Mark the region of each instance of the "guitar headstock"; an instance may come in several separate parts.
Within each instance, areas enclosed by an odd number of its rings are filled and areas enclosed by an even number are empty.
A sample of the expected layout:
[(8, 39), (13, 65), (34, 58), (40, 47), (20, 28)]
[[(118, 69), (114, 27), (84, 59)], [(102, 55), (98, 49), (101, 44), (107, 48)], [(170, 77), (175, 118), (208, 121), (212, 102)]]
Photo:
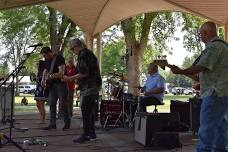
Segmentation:
[(166, 59), (166, 55), (160, 56), (160, 55), (156, 58), (158, 59), (153, 60), (153, 64), (155, 64), (162, 68), (164, 70), (165, 70), (165, 66), (168, 66), (168, 63)]

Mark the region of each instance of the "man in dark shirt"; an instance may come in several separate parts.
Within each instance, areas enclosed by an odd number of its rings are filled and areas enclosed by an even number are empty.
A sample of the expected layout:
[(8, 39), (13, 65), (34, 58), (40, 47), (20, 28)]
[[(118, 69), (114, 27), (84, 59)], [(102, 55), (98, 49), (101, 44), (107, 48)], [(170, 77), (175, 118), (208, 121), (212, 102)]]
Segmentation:
[[(66, 74), (65, 65), (65, 59), (60, 55), (56, 55), (49, 47), (46, 47), (42, 48), (41, 53), (46, 60), (47, 60), (47, 64), (43, 73), (44, 77), (43, 75), (42, 85), (46, 87), (47, 90), (47, 86), (49, 91), (48, 99), (50, 106), (50, 114), (51, 116), (50, 121), (50, 125), (44, 128), (45, 130), (56, 129), (56, 106), (58, 99), (61, 104), (60, 104), (62, 107), (65, 125), (62, 129), (65, 130), (70, 128), (70, 126), (71, 120), (70, 120), (67, 100), (68, 92), (68, 88), (66, 83), (61, 80), (64, 74), (65, 75)], [(48, 81), (48, 85), (47, 84)]]
[(85, 45), (82, 41), (78, 39), (73, 39), (75, 40), (70, 41), (70, 47), (72, 51), (78, 55), (78, 62), (77, 64), (78, 72), (76, 75), (72, 76), (64, 77), (65, 82), (66, 81), (70, 81), (77, 80), (78, 86), (79, 84), (80, 94), (80, 100), (82, 115), (83, 121), (83, 125), (84, 133), (78, 138), (74, 140), (73, 141), (73, 142), (80, 143), (91, 140), (95, 140), (96, 138), (94, 121), (95, 113), (95, 103), (98, 98), (101, 85), (102, 81), (101, 79), (99, 66), (98, 61), (96, 57), (93, 53), (93, 52), (87, 49)]

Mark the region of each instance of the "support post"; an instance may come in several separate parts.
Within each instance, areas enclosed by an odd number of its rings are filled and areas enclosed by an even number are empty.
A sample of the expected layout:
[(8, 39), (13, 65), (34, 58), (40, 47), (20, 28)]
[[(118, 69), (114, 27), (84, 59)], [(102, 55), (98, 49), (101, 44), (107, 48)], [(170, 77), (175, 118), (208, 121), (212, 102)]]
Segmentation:
[(101, 71), (102, 57), (102, 33), (98, 33), (96, 36), (96, 41), (97, 39), (96, 43), (97, 41), (96, 48), (96, 55), (99, 63), (100, 69)]
[(87, 48), (91, 50), (92, 52), (93, 50), (93, 42), (94, 38), (91, 34), (87, 33), (86, 34), (86, 42)]
[(228, 25), (224, 25), (224, 39), (227, 43), (228, 41)]

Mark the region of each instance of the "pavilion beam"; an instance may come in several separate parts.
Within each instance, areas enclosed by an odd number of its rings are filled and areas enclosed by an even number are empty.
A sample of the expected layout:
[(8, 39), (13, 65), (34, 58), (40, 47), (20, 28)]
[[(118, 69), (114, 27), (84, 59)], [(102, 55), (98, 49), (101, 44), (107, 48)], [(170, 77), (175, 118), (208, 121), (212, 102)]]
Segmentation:
[(224, 39), (227, 43), (228, 41), (228, 25), (224, 25)]
[(100, 68), (101, 71), (102, 59), (102, 33), (99, 33), (95, 36), (97, 41), (95, 42), (97, 42), (96, 55), (97, 56)]

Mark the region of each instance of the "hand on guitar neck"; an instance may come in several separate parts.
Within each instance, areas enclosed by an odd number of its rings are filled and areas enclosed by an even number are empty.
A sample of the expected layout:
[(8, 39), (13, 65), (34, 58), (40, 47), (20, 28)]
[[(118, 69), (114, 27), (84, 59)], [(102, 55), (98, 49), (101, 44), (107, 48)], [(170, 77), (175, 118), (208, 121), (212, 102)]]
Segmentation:
[(50, 85), (51, 85), (51, 81), (54, 79), (61, 79), (62, 80), (63, 79), (63, 75), (62, 75), (59, 73), (53, 73), (51, 74), (47, 74), (44, 79), (44, 83), (43, 81), (42, 84), (44, 88), (44, 96), (47, 97), (48, 97), (49, 93)]
[(157, 59), (153, 61), (153, 64), (157, 65), (164, 70), (165, 70), (166, 65), (167, 67), (171, 68), (175, 65), (172, 65), (168, 64), (167, 60), (165, 59)]

